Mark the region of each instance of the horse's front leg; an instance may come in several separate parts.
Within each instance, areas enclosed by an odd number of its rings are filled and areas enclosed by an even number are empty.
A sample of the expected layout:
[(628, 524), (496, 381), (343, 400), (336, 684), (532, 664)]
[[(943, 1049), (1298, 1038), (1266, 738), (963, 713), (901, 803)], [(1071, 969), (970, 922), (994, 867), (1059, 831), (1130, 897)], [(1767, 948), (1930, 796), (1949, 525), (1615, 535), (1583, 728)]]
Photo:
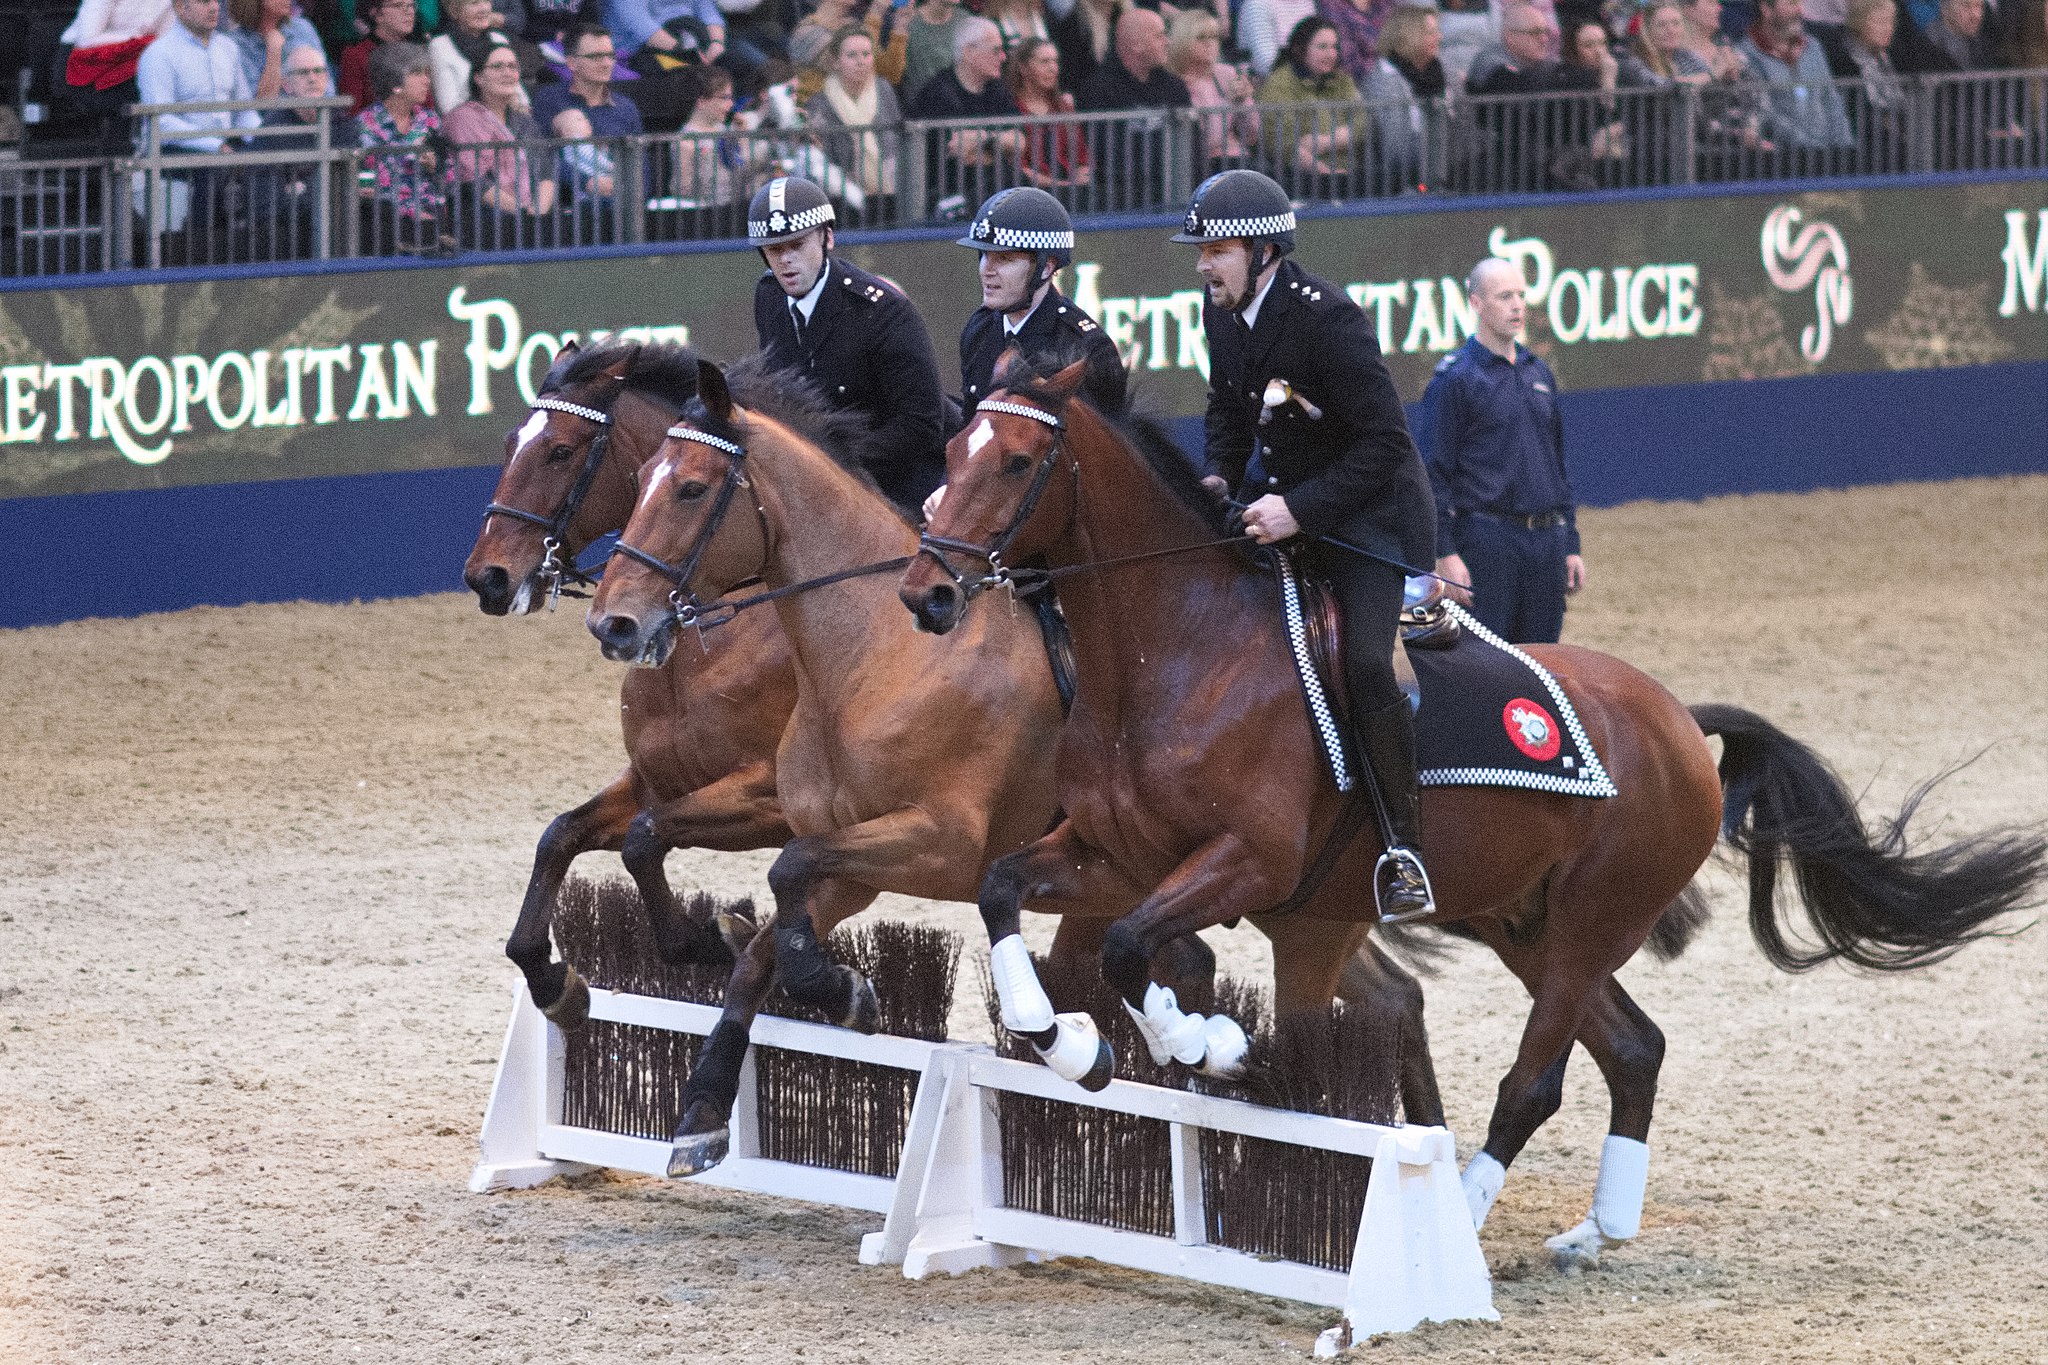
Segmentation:
[(1115, 870), (1101, 851), (1083, 842), (1068, 819), (1032, 846), (992, 863), (981, 887), (980, 908), (991, 942), (991, 971), (1004, 1028), (1027, 1039), (1050, 1070), (1091, 1090), (1104, 1089), (1113, 1074), (1114, 1054), (1086, 1013), (1056, 1014), (1037, 974), (1021, 934), (1021, 911), (1028, 900), (1034, 909), (1063, 915), (1062, 937), (1077, 938), (1064, 927), (1082, 918), (1106, 918), (1133, 902), (1141, 892)]
[(549, 925), (557, 894), (574, 858), (594, 849), (620, 849), (639, 806), (630, 772), (625, 772), (584, 803), (552, 820), (539, 841), (520, 913), (504, 950), (525, 976), (532, 1001), (552, 1022), (565, 1029), (577, 1029), (587, 1020), (589, 989), (571, 964), (552, 960)]
[[(685, 795), (658, 803), (635, 819), (621, 851), (623, 860), (639, 890), (663, 961), (673, 964), (731, 965), (737, 947), (732, 927), (690, 918), (673, 894), (664, 871), (665, 856), (671, 849), (692, 848), (737, 851), (779, 846), (790, 838), (776, 793), (772, 765), (760, 764), (729, 775)], [(743, 921), (737, 936), (741, 942), (752, 934)]]

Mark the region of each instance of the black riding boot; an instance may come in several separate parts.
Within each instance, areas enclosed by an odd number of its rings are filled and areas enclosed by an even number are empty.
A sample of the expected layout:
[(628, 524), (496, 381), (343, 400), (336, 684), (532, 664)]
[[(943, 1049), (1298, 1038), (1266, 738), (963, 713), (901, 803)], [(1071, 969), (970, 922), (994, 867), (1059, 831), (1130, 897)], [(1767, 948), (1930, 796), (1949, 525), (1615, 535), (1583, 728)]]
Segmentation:
[(1374, 871), (1374, 891), (1381, 922), (1397, 922), (1430, 914), (1435, 908), (1431, 887), (1420, 856), (1420, 800), (1412, 711), (1406, 698), (1360, 717), (1355, 730), (1362, 754), (1369, 765), (1384, 807), (1391, 836), (1388, 848)]

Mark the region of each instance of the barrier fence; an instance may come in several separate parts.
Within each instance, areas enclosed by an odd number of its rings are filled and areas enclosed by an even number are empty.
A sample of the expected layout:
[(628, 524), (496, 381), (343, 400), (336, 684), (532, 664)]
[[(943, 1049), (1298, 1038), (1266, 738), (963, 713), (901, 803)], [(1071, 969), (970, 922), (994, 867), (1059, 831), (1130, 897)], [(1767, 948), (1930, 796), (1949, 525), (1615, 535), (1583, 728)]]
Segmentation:
[[(1178, 210), (1203, 175), (1238, 164), (1269, 172), (1301, 203), (1351, 203), (1419, 192), (1449, 197), (1879, 175), (2048, 169), (2048, 70), (1907, 78), (1887, 92), (1851, 80), (1816, 87), (1744, 85), (1380, 103), (1328, 103), (924, 122), (870, 130), (803, 127), (576, 141), (352, 147), (341, 100), (279, 100), (134, 107), (142, 132), (134, 157), (0, 164), (0, 275), (75, 275), (127, 268), (745, 239), (744, 202), (773, 174), (800, 173), (826, 186), (847, 229), (900, 227), (961, 218), (998, 188), (1031, 183), (1058, 195), (1076, 216)], [(165, 128), (162, 116), (250, 112), (271, 120), (228, 153), (195, 150)]]

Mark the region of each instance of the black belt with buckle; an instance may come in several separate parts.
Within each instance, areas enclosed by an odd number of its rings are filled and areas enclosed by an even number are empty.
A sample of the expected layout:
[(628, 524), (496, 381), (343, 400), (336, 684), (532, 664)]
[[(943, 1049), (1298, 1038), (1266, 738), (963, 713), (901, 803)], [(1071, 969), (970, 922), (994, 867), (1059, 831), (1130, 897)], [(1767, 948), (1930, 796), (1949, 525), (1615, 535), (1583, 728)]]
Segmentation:
[(1517, 526), (1533, 531), (1545, 530), (1567, 524), (1568, 513), (1553, 511), (1530, 514), (1503, 514), (1481, 511), (1453, 512), (1453, 517), (1465, 517)]

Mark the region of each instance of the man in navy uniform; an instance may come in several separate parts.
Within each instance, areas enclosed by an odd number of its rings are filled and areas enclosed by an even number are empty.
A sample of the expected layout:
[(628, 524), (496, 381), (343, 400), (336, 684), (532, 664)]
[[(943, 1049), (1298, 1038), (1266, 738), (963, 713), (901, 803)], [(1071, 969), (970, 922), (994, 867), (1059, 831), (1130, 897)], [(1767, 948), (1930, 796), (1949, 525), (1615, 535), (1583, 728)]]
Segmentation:
[(832, 406), (861, 413), (872, 429), (871, 475), (886, 494), (909, 514), (943, 481), (943, 391), (928, 334), (912, 303), (894, 286), (833, 256), (835, 211), (819, 186), (798, 177), (781, 177), (760, 188), (748, 206), (748, 235), (769, 267), (756, 286), (754, 309), (759, 343), (771, 366), (803, 374)]
[(1402, 405), (1365, 316), (1343, 291), (1284, 258), (1295, 248), (1295, 215), (1282, 187), (1261, 173), (1238, 168), (1210, 177), (1197, 189), (1175, 242), (1200, 246), (1199, 271), (1207, 289), (1203, 320), (1210, 359), (1204, 482), (1220, 493), (1240, 487), (1246, 530), (1261, 544), (1326, 534), (1373, 552), (1378, 561), (1324, 545), (1316, 561), (1343, 605), (1345, 674), (1358, 749), (1372, 770), (1387, 853), (1375, 874), (1375, 896), (1384, 920), (1427, 914), (1435, 907), (1420, 855), (1420, 807), (1411, 712), (1393, 673), (1391, 655), (1407, 577), (1398, 564), (1424, 564), (1433, 550), (1435, 518), (1428, 479), (1408, 432)]
[(982, 306), (969, 318), (960, 340), (963, 420), (969, 419), (992, 388), (996, 364), (1006, 349), (1015, 344), (1029, 361), (1067, 361), (1085, 356), (1087, 363), (1082, 393), (1099, 411), (1116, 417), (1125, 406), (1127, 373), (1116, 347), (1096, 322), (1055, 287), (1056, 275), (1071, 264), (1075, 238), (1069, 215), (1056, 198), (1039, 188), (1012, 188), (995, 193), (982, 206), (958, 245), (978, 251)]
[(1474, 336), (1439, 364), (1424, 396), (1421, 426), (1438, 516), (1436, 571), (1463, 587), (1450, 590), (1491, 631), (1512, 643), (1555, 642), (1560, 638), (1567, 596), (1586, 582), (1572, 492), (1565, 469), (1556, 380), (1546, 363), (1515, 341), (1525, 319), (1524, 279), (1514, 262), (1489, 258), (1475, 266), (1466, 283), (1475, 322)]

